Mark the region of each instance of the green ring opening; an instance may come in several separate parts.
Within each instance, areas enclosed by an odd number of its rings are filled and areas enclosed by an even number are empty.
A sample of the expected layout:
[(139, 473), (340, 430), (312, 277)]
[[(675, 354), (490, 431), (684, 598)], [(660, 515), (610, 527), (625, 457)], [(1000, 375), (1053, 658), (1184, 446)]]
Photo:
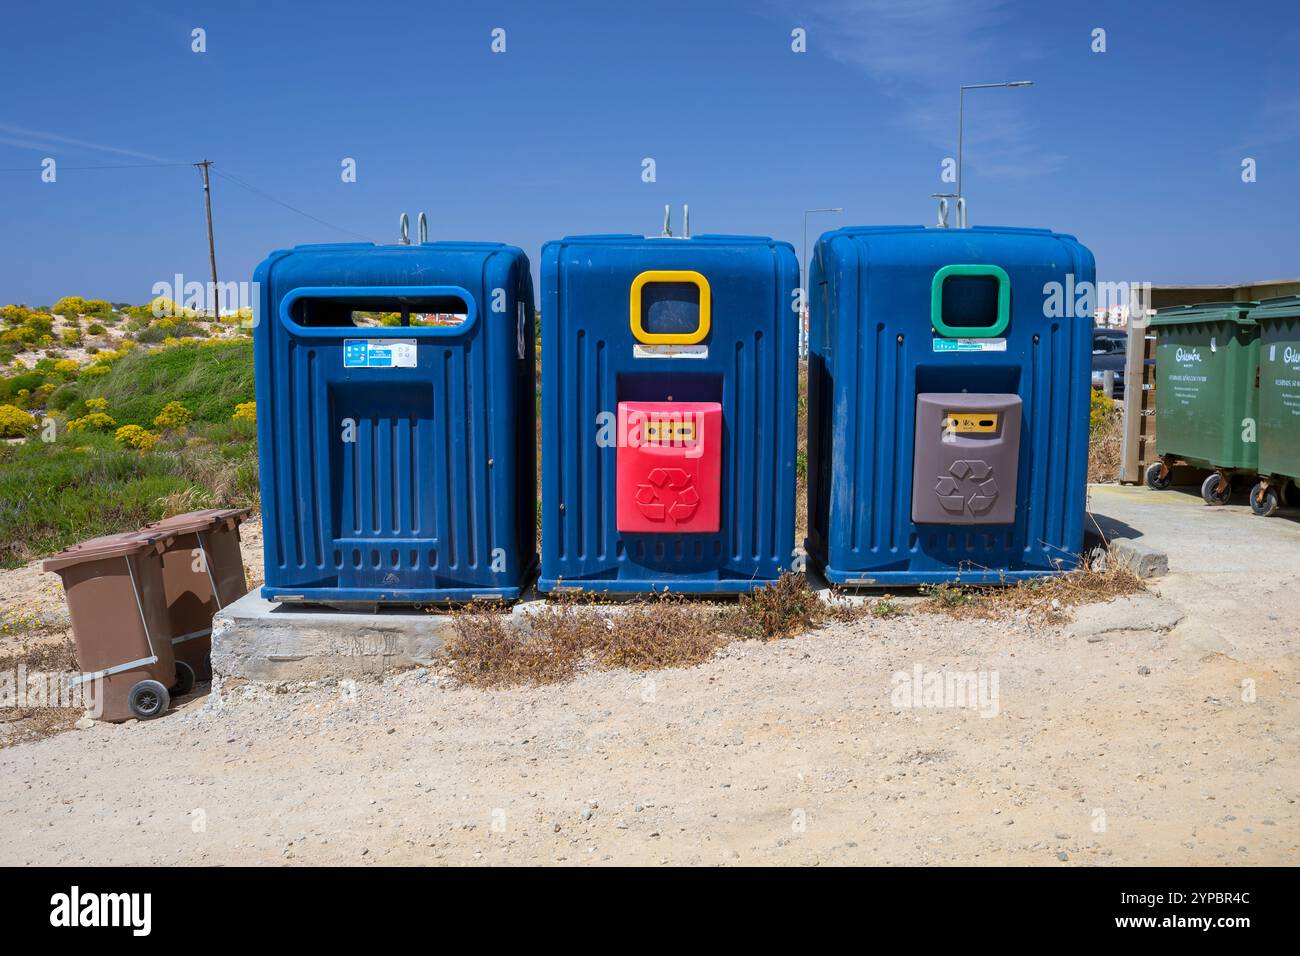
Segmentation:
[[(935, 274), (932, 282), (931, 305), (931, 319), (933, 328), (943, 336), (954, 338), (990, 338), (1000, 336), (1009, 325), (1010, 313), (1010, 279), (1006, 271), (999, 266), (988, 264), (952, 264), (941, 268)], [(993, 324), (986, 326), (950, 326), (942, 319), (943, 283), (949, 276), (990, 276), (998, 279), (997, 317)]]

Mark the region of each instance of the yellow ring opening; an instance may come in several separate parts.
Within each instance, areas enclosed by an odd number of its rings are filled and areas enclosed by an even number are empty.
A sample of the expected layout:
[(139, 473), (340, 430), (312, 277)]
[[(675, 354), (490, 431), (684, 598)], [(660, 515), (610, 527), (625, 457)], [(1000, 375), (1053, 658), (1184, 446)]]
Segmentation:
[[(711, 300), (708, 280), (698, 272), (686, 270), (649, 270), (637, 275), (630, 286), (630, 325), (633, 336), (643, 344), (695, 344), (705, 339), (709, 333), (711, 321)], [(695, 331), (682, 333), (655, 333), (647, 331), (642, 324), (642, 288), (649, 283), (692, 283), (699, 289), (699, 322)]]

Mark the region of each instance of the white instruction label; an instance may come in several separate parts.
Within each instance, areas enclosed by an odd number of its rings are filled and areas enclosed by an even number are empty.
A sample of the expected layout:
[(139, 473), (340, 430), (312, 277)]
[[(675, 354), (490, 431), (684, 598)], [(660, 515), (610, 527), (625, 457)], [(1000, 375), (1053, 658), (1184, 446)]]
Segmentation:
[(704, 359), (708, 357), (708, 346), (704, 344), (687, 345), (683, 344), (650, 344), (634, 343), (633, 348), (633, 358)]
[(935, 337), (933, 341), (933, 352), (938, 353), (961, 352), (1005, 352), (1007, 348), (1006, 338), (941, 338)]
[(413, 368), (417, 366), (417, 354), (415, 339), (350, 339), (344, 341), (343, 365), (347, 368)]

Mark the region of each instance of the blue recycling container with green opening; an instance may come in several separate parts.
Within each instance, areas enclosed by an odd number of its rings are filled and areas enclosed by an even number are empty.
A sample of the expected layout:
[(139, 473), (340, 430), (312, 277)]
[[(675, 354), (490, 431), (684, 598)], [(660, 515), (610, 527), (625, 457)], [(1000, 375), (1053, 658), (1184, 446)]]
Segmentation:
[(811, 559), (833, 585), (888, 586), (952, 582), (991, 584), (1049, 574), (1077, 566), (1083, 546), (1087, 474), (1094, 259), (1074, 237), (1039, 229), (1008, 228), (932, 229), (913, 225), (841, 228), (819, 238), (810, 271), (808, 551)]
[(535, 572), (536, 472), (534, 300), (529, 261), (520, 249), (495, 243), (436, 242), (411, 245), (338, 244), (301, 246), (272, 253), (257, 269), (258, 305), (254, 334), (259, 455), (265, 539), (265, 597), (273, 600), (329, 603), (406, 604), (516, 598)]

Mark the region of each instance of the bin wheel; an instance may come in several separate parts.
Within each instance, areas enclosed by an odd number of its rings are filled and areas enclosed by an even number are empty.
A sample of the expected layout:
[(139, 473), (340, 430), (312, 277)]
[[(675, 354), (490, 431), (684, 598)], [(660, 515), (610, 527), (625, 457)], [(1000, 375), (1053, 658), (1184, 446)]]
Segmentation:
[[(1216, 471), (1205, 479), (1201, 487), (1201, 494), (1207, 504), (1216, 506), (1226, 504), (1231, 496), (1231, 480)], [(1223, 490), (1219, 492), (1220, 481), (1224, 484)]]
[(1300, 495), (1300, 491), (1294, 481), (1285, 481), (1280, 484), (1279, 491), (1279, 501), (1281, 506), (1289, 507), (1297, 503), (1297, 500)]
[(1264, 488), (1262, 482), (1256, 484), (1250, 491), (1250, 505), (1254, 514), (1265, 517), (1270, 517), (1277, 512), (1279, 505), (1279, 499), (1276, 490), (1272, 487)]
[(1173, 474), (1172, 469), (1167, 469), (1163, 479), (1160, 475), (1161, 471), (1164, 466), (1162, 462), (1155, 462), (1149, 466), (1146, 471), (1145, 478), (1146, 483), (1152, 490), (1167, 490), (1172, 484)]
[(182, 697), (191, 692), (196, 684), (196, 675), (194, 670), (188, 663), (181, 661), (175, 663), (177, 680), (170, 693), (172, 697)]
[(167, 709), (170, 703), (170, 698), (167, 688), (157, 681), (148, 678), (134, 685), (128, 695), (128, 707), (133, 715), (140, 720), (150, 720), (162, 715)]

